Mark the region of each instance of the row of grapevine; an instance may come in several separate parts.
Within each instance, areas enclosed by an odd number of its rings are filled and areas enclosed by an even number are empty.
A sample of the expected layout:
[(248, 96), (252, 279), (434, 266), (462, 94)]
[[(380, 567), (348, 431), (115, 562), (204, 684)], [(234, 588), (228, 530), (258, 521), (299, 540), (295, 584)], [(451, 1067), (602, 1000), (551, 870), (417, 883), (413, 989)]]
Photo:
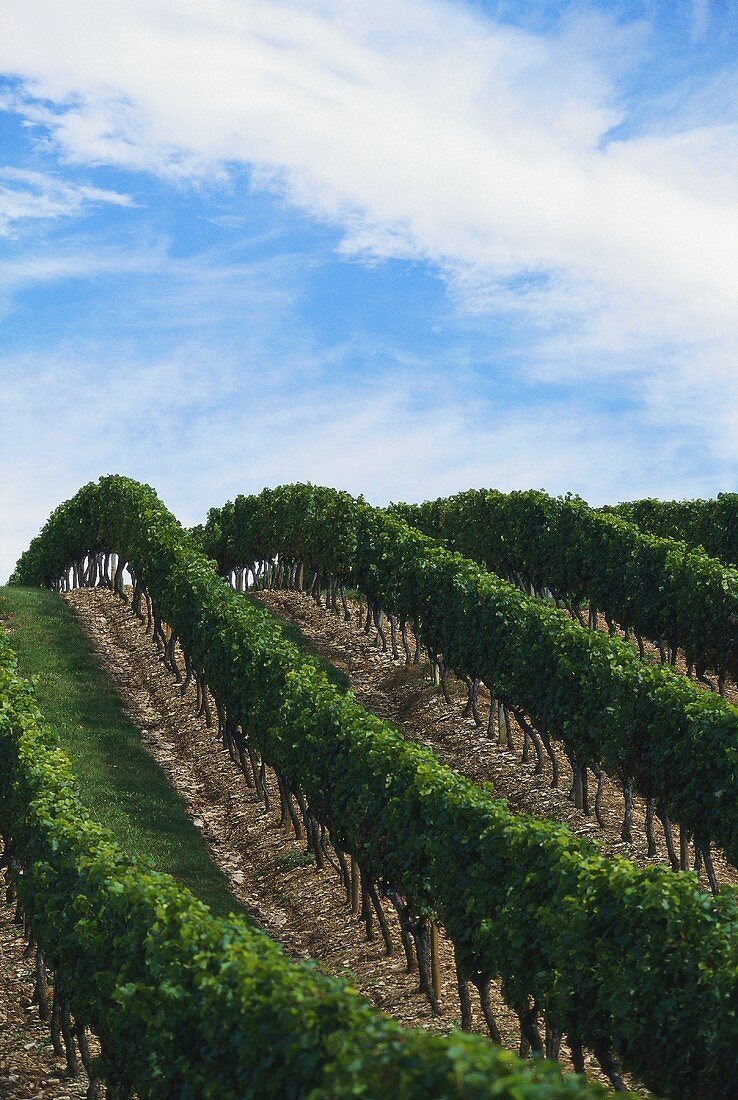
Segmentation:
[(676, 501), (662, 501), (648, 498), (603, 508), (602, 513), (618, 515), (635, 524), (643, 530), (657, 536), (680, 540), (694, 549), (703, 550), (732, 568), (738, 568), (738, 493), (720, 493), (715, 499)]
[(640, 662), (634, 648), (620, 639), (583, 629), (562, 611), (524, 594), (516, 587), (445, 548), (396, 517), (332, 490), (296, 485), (268, 491), (213, 510), (198, 536), (225, 573), (244, 566), (253, 571), (261, 559), (282, 561), (282, 576), (289, 578), (288, 563), (313, 570), (318, 586), (323, 578), (348, 579), (370, 597), (378, 625), (382, 609), (397, 620), (401, 636), (410, 621), (435, 659), (474, 685), (483, 681), (494, 697), (524, 717), (529, 734), (549, 753), (551, 740), (561, 742), (583, 786), (589, 767), (601, 781), (603, 771), (618, 779), (624, 787), (627, 825), (633, 790), (648, 800), (649, 830), (658, 815), (670, 839), (670, 820), (678, 821), (691, 834), (711, 873), (710, 841), (723, 848), (733, 863), (738, 862), (738, 799), (734, 796), (738, 763), (738, 712), (714, 694), (707, 693), (668, 667)]
[[(336, 851), (355, 859), (367, 884), (400, 898), (417, 926), (431, 918), (444, 926), (454, 945), (461, 986), (469, 978), (483, 991), (491, 979), (500, 979), (505, 1000), (519, 1015), (522, 1037), (537, 1051), (545, 1049), (536, 1020), (546, 1019), (546, 1052), (554, 1056), (562, 1035), (567, 1037), (575, 1064), (582, 1065), (582, 1046), (595, 1052), (606, 1072), (618, 1080), (614, 1054), (650, 1088), (667, 1097), (729, 1097), (738, 1072), (738, 896), (729, 890), (713, 898), (699, 890), (693, 878), (660, 868), (639, 869), (625, 859), (606, 859), (564, 827), (520, 816), (445, 766), (429, 752), (334, 688), (315, 664), (286, 642), (271, 617), (227, 586), (150, 489), (123, 478), (110, 478), (86, 487), (56, 512), (17, 567), (18, 582), (64, 585), (72, 565), (82, 581), (107, 580), (110, 551), (121, 555), (110, 583), (117, 588), (122, 561), (135, 575), (134, 599), (149, 601), (153, 625), (170, 651), (177, 640), (187, 657), (188, 673), (215, 698), (221, 734), (237, 760), (245, 743), (276, 771), (284, 790), (299, 797), (315, 827), (325, 828)], [(411, 615), (414, 586), (430, 585), (435, 607), (427, 606), (424, 628), (452, 653), (462, 640), (444, 636), (444, 620), (498, 664), (485, 666), (491, 679), (515, 674), (501, 652), (494, 656), (488, 628), (499, 618), (511, 651), (536, 650), (542, 619), (523, 621), (540, 605), (444, 550), (398, 521), (339, 496), (330, 519), (310, 503), (310, 488), (277, 491), (268, 502), (274, 530), (282, 539), (278, 503), (290, 517), (294, 532), (308, 511), (318, 543), (334, 534), (333, 561), (345, 561), (357, 530), (351, 515), (361, 515), (355, 572), (378, 598), (388, 584)], [(644, 690), (636, 702), (645, 706), (652, 692), (679, 726), (679, 692), (662, 670), (639, 667)], [(603, 670), (578, 645), (577, 633), (599, 643), (567, 621), (568, 635), (556, 634), (567, 664), (584, 685), (587, 668)], [(704, 699), (705, 715), (725, 713), (720, 700)], [(469, 615), (481, 600), (485, 618), (477, 623)], [(594, 677), (592, 719), (597, 720), (598, 693)], [(301, 529), (302, 551), (307, 556), (310, 532)], [(543, 648), (553, 639), (551, 620)]]
[(688, 664), (703, 678), (706, 669), (717, 671), (721, 691), (725, 678), (737, 679), (738, 653), (735, 647), (738, 624), (738, 571), (684, 542), (676, 542), (669, 531), (648, 534), (620, 510), (618, 515), (594, 510), (578, 497), (554, 498), (541, 491), (503, 493), (491, 490), (472, 490), (419, 505), (394, 505), (390, 510), (427, 534), (511, 580), (540, 591), (547, 590), (584, 623), (579, 604), (585, 602), (604, 613), (612, 634), (618, 624), (629, 634), (634, 633), (643, 657), (643, 638), (659, 643), (663, 655), (675, 662), (678, 649), (684, 650)]
[[(440, 1096), (508, 1100), (571, 1100), (605, 1093), (574, 1076), (562, 1081), (553, 1065), (523, 1062), (476, 1036), (439, 1037), (405, 1030), (373, 1010), (341, 982), (323, 974), (311, 964), (291, 963), (264, 934), (236, 919), (220, 920), (168, 876), (132, 866), (106, 831), (90, 819), (80, 805), (69, 764), (40, 715), (28, 686), (18, 677), (9, 643), (0, 635), (0, 828), (5, 866), (10, 870), (10, 898), (16, 901), (36, 951), (36, 1001), (73, 1073), (80, 1055), (91, 1080), (88, 1096), (100, 1096), (100, 1080), (106, 1081), (110, 1096), (152, 1098), (171, 1096), (240, 1100), (247, 1096), (335, 1098), (362, 1095), (380, 1098)], [(101, 1040), (101, 1059), (90, 1057), (89, 1027)], [(53, 992), (47, 987), (53, 970)]]

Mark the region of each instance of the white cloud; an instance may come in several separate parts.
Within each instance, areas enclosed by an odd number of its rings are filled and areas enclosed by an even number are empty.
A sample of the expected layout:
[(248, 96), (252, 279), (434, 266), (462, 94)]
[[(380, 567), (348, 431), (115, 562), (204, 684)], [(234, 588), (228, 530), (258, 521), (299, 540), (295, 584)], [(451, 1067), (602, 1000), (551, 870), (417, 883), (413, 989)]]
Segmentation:
[(52, 219), (77, 215), (90, 205), (102, 203), (124, 206), (133, 205), (130, 197), (115, 191), (71, 183), (44, 173), (3, 166), (0, 170), (0, 236), (11, 235), (17, 223), (30, 219)]
[[(23, 78), (35, 99), (26, 112), (51, 130), (70, 159), (152, 170), (176, 178), (223, 177), (230, 162), (254, 164), (258, 182), (279, 189), (307, 211), (346, 227), (345, 250), (380, 256), (410, 255), (436, 262), (452, 279), (461, 273), (479, 305), (481, 289), (521, 273), (552, 273), (556, 288), (551, 301), (560, 314), (611, 316), (649, 343), (655, 331), (667, 339), (735, 337), (738, 296), (738, 222), (735, 198), (736, 124), (602, 144), (610, 128), (622, 120), (616, 79), (642, 46), (645, 26), (624, 28), (602, 15), (573, 16), (548, 38), (504, 26), (440, 0), (380, 0), (376, 3), (316, 2), (151, 0), (145, 2), (10, 0), (0, 58), (2, 68)], [(485, 308), (497, 308), (504, 300), (493, 293)], [(543, 309), (551, 308), (548, 295), (538, 295)]]

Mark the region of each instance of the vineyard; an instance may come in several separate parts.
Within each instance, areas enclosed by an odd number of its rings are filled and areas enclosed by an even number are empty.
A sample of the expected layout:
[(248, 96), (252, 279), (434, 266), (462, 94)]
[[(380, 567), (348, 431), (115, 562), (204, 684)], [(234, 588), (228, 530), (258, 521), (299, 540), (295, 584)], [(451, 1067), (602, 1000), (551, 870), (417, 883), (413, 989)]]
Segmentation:
[[(130, 855), (83, 803), (70, 763), (18, 669), (9, 638), (0, 635), (0, 827), (7, 891), (35, 962), (35, 1002), (70, 1073), (85, 1069), (88, 1096), (489, 1097), (530, 1100), (607, 1095), (611, 1089), (679, 1098), (733, 1098), (738, 1080), (738, 711), (737, 707), (738, 513), (734, 497), (672, 505), (649, 500), (596, 511), (577, 498), (479, 490), (423, 504), (376, 508), (343, 492), (303, 484), (282, 486), (211, 509), (204, 525), (186, 531), (149, 487), (116, 475), (86, 486), (56, 511), (18, 563), (12, 585), (47, 588), (99, 620), (114, 613), (145, 636), (170, 688), (210, 733), (204, 752), (230, 766), (229, 815), (239, 798), (254, 800), (301, 846), (313, 870), (335, 886), (346, 921), (411, 975), (437, 1027), (410, 1028), (370, 1004), (347, 979), (289, 955), (264, 930), (238, 916), (218, 917), (180, 882)], [(383, 662), (388, 679), (441, 706), (450, 725), (467, 731), (449, 746), (428, 723), (417, 736), (402, 724), (410, 706), (382, 717), (326, 665), (284, 618), (308, 620), (308, 606), (329, 660), (328, 623)], [(540, 813), (517, 809), (515, 780), (551, 794)], [(491, 752), (507, 767), (505, 799), (478, 761)]]

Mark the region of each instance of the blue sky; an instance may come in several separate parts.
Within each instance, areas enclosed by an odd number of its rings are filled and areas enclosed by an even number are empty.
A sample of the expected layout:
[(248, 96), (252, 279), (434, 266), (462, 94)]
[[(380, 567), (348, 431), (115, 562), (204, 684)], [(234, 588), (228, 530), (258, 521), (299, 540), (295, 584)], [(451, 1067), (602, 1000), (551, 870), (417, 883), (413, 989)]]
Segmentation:
[(373, 501), (420, 499), (477, 485), (577, 491), (595, 503), (644, 495), (706, 495), (736, 487), (738, 468), (738, 6), (730, 0), (610, 3), (276, 0), (7, 1), (0, 16), (0, 387), (0, 574), (2, 578), (53, 507), (100, 473), (122, 472), (147, 480), (186, 523), (238, 492), (304, 479), (362, 492)]

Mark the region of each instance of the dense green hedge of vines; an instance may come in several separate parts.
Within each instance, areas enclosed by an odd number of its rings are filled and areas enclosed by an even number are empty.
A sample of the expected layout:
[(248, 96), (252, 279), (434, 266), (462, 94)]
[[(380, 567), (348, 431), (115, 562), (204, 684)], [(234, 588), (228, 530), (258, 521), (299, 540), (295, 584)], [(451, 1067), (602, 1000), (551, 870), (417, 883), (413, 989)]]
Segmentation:
[(688, 663), (736, 677), (738, 653), (735, 649), (738, 629), (738, 571), (684, 541), (674, 541), (675, 532), (667, 527), (651, 535), (629, 520), (636, 518), (622, 509), (616, 514), (594, 510), (578, 497), (552, 497), (541, 491), (520, 491), (507, 494), (492, 490), (474, 490), (418, 505), (394, 505), (391, 510), (428, 535), (444, 540), (447, 545), (502, 575), (551, 592), (575, 605), (587, 600), (615, 622), (648, 639), (664, 642), (673, 650), (684, 649)]
[[(298, 484), (264, 492), (212, 510), (198, 537), (223, 571), (264, 558), (298, 559), (328, 575), (340, 561), (340, 575), (357, 585), (388, 612), (419, 625), (425, 641), (458, 674), (483, 680), (497, 698), (523, 710), (539, 730), (562, 742), (573, 762), (607, 771), (629, 785), (690, 831), (699, 843), (716, 842), (738, 863), (738, 710), (666, 667), (642, 662), (631, 645), (600, 632), (583, 629), (560, 610), (525, 595), (519, 589), (412, 528), (400, 518), (334, 491)], [(327, 539), (332, 543), (328, 556), (322, 551)]]
[[(604, 1065), (612, 1052), (651, 1089), (666, 1097), (731, 1097), (738, 1072), (738, 899), (732, 890), (713, 898), (699, 890), (693, 876), (602, 857), (562, 826), (516, 815), (489, 793), (439, 763), (432, 754), (334, 688), (315, 664), (286, 642), (271, 617), (230, 589), (149, 488), (116, 476), (88, 486), (56, 512), (18, 565), (18, 582), (52, 584), (79, 555), (111, 548), (123, 555), (206, 680), (227, 723), (240, 729), (305, 799), (336, 845), (355, 856), (374, 881), (387, 883), (445, 926), (466, 975), (501, 979), (506, 1001), (520, 1013), (542, 1012), (550, 1028), (593, 1050)], [(672, 736), (671, 771), (680, 772), (680, 741), (698, 735), (707, 750), (711, 728), (723, 735), (735, 718), (719, 701), (678, 694), (691, 688), (660, 670), (628, 664), (627, 647), (577, 627), (393, 519), (342, 496), (334, 501), (338, 538), (330, 555), (346, 563), (356, 545), (355, 573), (368, 589), (389, 589), (408, 614), (418, 599), (427, 601), (428, 628), (458, 661), (479, 660), (485, 675), (516, 692), (521, 675), (547, 685), (553, 714), (572, 693), (586, 737), (598, 745), (629, 719), (643, 732), (643, 752), (660, 756), (655, 733)], [(294, 528), (289, 538), (311, 539), (311, 528), (331, 537), (332, 526), (318, 507), (311, 511), (309, 486), (274, 493), (274, 517), (282, 507)], [(230, 538), (211, 516), (211, 541)], [(275, 518), (273, 538), (286, 546), (289, 536)]]
[(0, 828), (15, 887), (38, 949), (53, 966), (56, 989), (63, 989), (61, 1012), (73, 1014), (77, 1028), (91, 1026), (102, 1041), (102, 1059), (90, 1068), (121, 1094), (155, 1098), (336, 1097), (424, 1098), (428, 1096), (509, 1100), (560, 1100), (605, 1094), (574, 1075), (563, 1080), (550, 1062), (525, 1063), (476, 1036), (455, 1034), (447, 1038), (405, 1030), (373, 1010), (344, 984), (321, 973), (312, 963), (291, 963), (268, 937), (232, 917), (229, 921), (213, 918), (205, 906), (167, 876), (132, 866), (105, 830), (89, 819), (78, 798), (68, 762), (39, 713), (29, 687), (19, 679), (7, 640), (0, 634)]
[(663, 501), (649, 498), (602, 508), (602, 513), (618, 515), (635, 524), (643, 530), (661, 537), (681, 540), (692, 548), (704, 551), (731, 567), (738, 568), (738, 493), (722, 493), (713, 499), (701, 499), (681, 501)]

